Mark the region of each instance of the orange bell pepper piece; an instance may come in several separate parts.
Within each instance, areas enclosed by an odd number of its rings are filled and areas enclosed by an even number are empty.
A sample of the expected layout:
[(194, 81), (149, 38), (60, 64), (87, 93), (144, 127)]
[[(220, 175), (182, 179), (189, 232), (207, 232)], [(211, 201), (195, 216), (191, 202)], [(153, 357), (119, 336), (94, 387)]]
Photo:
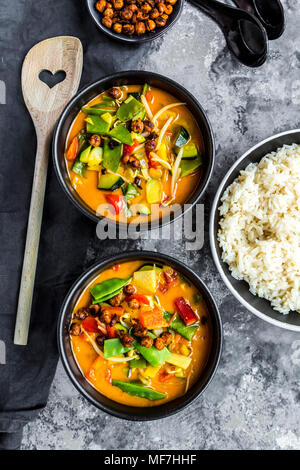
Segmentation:
[(140, 315), (140, 322), (144, 328), (151, 329), (155, 329), (168, 326), (167, 325), (167, 323), (163, 316), (161, 311), (157, 308), (154, 308), (153, 310), (141, 312)]
[(75, 136), (72, 141), (67, 151), (66, 156), (67, 160), (72, 161), (76, 159), (78, 153), (79, 147), (78, 137), (76, 136)]

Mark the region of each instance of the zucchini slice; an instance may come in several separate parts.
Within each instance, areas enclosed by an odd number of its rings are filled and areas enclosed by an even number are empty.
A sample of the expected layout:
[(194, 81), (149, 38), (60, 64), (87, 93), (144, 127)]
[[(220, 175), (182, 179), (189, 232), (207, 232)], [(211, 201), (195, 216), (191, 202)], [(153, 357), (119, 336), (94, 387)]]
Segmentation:
[(99, 171), (98, 189), (109, 191), (114, 191), (120, 188), (124, 182), (124, 181), (120, 176), (111, 174), (110, 173), (102, 174)]
[(201, 166), (203, 162), (202, 159), (201, 155), (198, 155), (197, 158), (193, 159), (190, 159), (182, 160), (180, 164), (181, 170), (181, 177), (183, 177), (193, 173)]
[(188, 142), (190, 136), (189, 135), (188, 131), (182, 126), (181, 126), (177, 135), (175, 143), (175, 147), (179, 148), (179, 149)]
[[(154, 269), (154, 265), (146, 265), (148, 264), (144, 265), (140, 268), (139, 267), (139, 271), (147, 271), (152, 270)], [(158, 275), (162, 270), (162, 267), (160, 266), (155, 265), (155, 270)]]
[[(198, 150), (195, 144), (196, 143), (191, 142), (191, 143), (186, 144), (183, 149), (182, 159), (193, 159), (197, 157), (198, 155)], [(179, 148), (175, 148), (175, 153), (178, 154), (180, 149)]]

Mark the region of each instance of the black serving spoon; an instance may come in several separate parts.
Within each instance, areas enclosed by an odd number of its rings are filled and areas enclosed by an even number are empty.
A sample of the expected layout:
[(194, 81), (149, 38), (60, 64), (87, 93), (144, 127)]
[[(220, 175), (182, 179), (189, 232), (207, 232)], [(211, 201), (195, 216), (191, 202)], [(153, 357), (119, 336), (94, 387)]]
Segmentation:
[(284, 10), (280, 0), (233, 0), (234, 3), (239, 7), (255, 15), (259, 19), (266, 31), (269, 39), (273, 40), (279, 38), (282, 34), (284, 30), (285, 26)]
[(221, 28), (225, 37), (229, 49), (240, 62), (249, 67), (257, 67), (263, 64), (266, 59), (268, 51), (268, 46), (267, 35), (259, 20), (252, 14), (241, 9), (229, 6), (215, 0), (189, 0), (194, 4), (200, 8), (205, 13), (211, 17)]

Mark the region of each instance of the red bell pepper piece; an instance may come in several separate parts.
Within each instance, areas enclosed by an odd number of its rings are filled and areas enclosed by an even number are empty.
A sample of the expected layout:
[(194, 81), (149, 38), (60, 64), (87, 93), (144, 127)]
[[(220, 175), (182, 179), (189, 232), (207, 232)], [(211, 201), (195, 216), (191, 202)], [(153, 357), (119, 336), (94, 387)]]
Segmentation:
[(76, 136), (75, 136), (72, 141), (67, 151), (66, 156), (67, 160), (71, 161), (75, 160), (78, 153), (79, 147), (78, 137)]
[(99, 332), (98, 325), (96, 320), (94, 317), (88, 316), (83, 320), (82, 324), (81, 324), (85, 331), (86, 330), (88, 332)]
[(112, 327), (109, 325), (107, 325), (107, 332), (108, 336), (110, 339), (118, 337), (117, 336), (116, 331), (114, 327)]
[(112, 270), (117, 271), (118, 271), (121, 266), (120, 264), (114, 266), (113, 265)]
[(124, 144), (123, 147), (123, 156), (126, 155), (130, 155), (134, 152), (135, 148), (139, 145), (139, 143), (135, 138), (133, 141), (133, 144), (131, 145)]
[(173, 377), (173, 375), (165, 371), (160, 374), (159, 375), (159, 381), (162, 382), (166, 382), (172, 379)]
[(105, 196), (107, 201), (114, 207), (115, 211), (116, 214), (120, 214), (124, 209), (126, 205), (125, 201), (123, 196), (119, 195), (111, 194), (109, 194)]
[(148, 103), (151, 103), (153, 98), (153, 96), (152, 92), (148, 90), (145, 94), (145, 97)]
[(135, 299), (139, 302), (143, 304), (149, 305), (150, 304), (149, 300), (146, 296), (138, 294), (134, 294), (125, 298), (125, 301), (128, 302), (131, 300)]
[(180, 316), (184, 322), (186, 326), (189, 326), (193, 324), (199, 320), (193, 310), (183, 297), (178, 297), (180, 298), (175, 299), (174, 304), (178, 311)]

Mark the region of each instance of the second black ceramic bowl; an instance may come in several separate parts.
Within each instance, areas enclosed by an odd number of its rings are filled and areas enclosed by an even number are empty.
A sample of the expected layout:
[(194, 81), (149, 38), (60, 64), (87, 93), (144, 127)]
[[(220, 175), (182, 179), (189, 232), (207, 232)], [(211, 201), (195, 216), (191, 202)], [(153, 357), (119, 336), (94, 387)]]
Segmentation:
[[(66, 371), (75, 386), (83, 396), (98, 408), (120, 418), (137, 421), (152, 420), (167, 417), (180, 411), (202, 394), (210, 382), (218, 366), (221, 353), (222, 339), (222, 327), (220, 315), (214, 300), (207, 288), (196, 274), (182, 263), (168, 256), (151, 252), (143, 252), (137, 251), (122, 255), (118, 255), (105, 259), (88, 270), (77, 280), (69, 292), (62, 306), (58, 323), (58, 344), (61, 358)], [(83, 376), (74, 358), (71, 347), (69, 335), (69, 328), (71, 316), (76, 303), (83, 290), (102, 272), (113, 266), (131, 260), (141, 260), (147, 263), (154, 263), (168, 264), (186, 277), (189, 281), (195, 285), (203, 297), (209, 311), (212, 328), (212, 345), (207, 364), (195, 384), (188, 390), (186, 394), (174, 400), (162, 405), (144, 408), (127, 406), (111, 400), (103, 395), (94, 388), (90, 384)]]
[(118, 34), (113, 31), (113, 29), (110, 29), (103, 25), (101, 21), (103, 15), (95, 8), (96, 0), (87, 0), (87, 6), (89, 13), (99, 29), (106, 34), (111, 37), (119, 41), (129, 44), (135, 44), (144, 43), (155, 39), (161, 36), (171, 29), (180, 17), (183, 7), (184, 0), (177, 0), (176, 4), (173, 6), (173, 10), (167, 21), (166, 26), (162, 28), (158, 28), (153, 32), (147, 32), (144, 34), (139, 36), (135, 34), (133, 36), (129, 36), (124, 34)]
[(249, 290), (249, 285), (244, 281), (233, 278), (230, 272), (228, 265), (222, 261), (222, 253), (217, 240), (217, 235), (219, 228), (220, 215), (218, 209), (221, 204), (221, 198), (227, 188), (239, 175), (240, 171), (245, 169), (251, 163), (257, 163), (267, 154), (276, 150), (284, 145), (300, 144), (300, 129), (286, 131), (266, 139), (253, 147), (249, 150), (237, 160), (224, 177), (215, 196), (211, 211), (210, 220), (210, 244), (214, 260), (218, 270), (223, 280), (232, 293), (239, 301), (244, 306), (250, 311), (265, 321), (282, 328), (294, 331), (300, 332), (300, 314), (297, 312), (291, 312), (287, 315), (283, 315), (272, 308), (270, 302), (263, 298), (253, 295)]
[[(105, 77), (87, 86), (76, 95), (65, 108), (58, 122), (53, 139), (53, 152), (54, 166), (59, 180), (67, 196), (70, 198), (74, 205), (86, 215), (96, 222), (100, 220), (95, 211), (88, 206), (80, 197), (72, 186), (69, 176), (64, 155), (66, 139), (71, 125), (83, 105), (84, 105), (101, 93), (110, 88), (118, 86), (138, 84), (142, 85), (146, 82), (152, 86), (159, 88), (173, 95), (181, 102), (185, 102), (189, 110), (196, 120), (201, 131), (204, 143), (203, 169), (197, 185), (191, 189), (190, 198), (185, 202), (192, 207), (200, 199), (204, 192), (210, 179), (213, 170), (215, 151), (214, 140), (211, 127), (205, 112), (194, 96), (182, 86), (170, 79), (159, 74), (145, 71), (127, 71)], [(140, 224), (141, 231), (146, 230), (151, 228), (151, 223), (147, 221)], [(171, 222), (181, 215), (180, 211), (171, 215)], [(168, 218), (166, 222), (163, 218), (160, 222), (160, 227), (170, 222)], [(120, 223), (121, 228), (125, 223)]]

